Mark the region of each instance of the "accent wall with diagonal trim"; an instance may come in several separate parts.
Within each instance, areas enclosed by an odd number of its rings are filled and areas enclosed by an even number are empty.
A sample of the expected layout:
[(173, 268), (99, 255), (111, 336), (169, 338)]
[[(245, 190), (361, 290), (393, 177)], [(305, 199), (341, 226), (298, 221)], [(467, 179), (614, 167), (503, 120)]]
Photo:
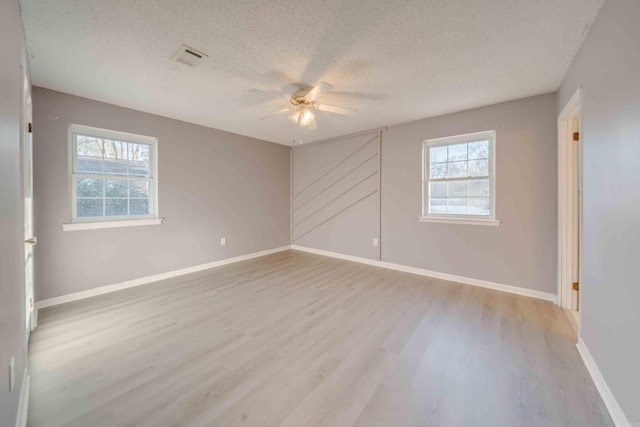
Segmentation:
[(373, 246), (373, 238), (379, 239), (380, 220), (379, 187), (379, 159), (380, 133), (376, 131), (371, 133), (337, 139), (329, 143), (313, 144), (297, 147), (293, 152), (293, 173), (292, 210), (292, 240), (294, 244), (311, 247), (379, 260), (379, 247)]

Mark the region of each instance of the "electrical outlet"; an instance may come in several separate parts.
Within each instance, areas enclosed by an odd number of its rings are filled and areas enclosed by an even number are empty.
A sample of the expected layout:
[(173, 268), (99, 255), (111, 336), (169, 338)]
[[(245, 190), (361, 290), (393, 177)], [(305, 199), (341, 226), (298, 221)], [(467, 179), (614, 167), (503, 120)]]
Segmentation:
[(379, 239), (377, 238), (373, 238), (373, 246), (377, 246), (376, 247), (379, 245)]
[(14, 357), (11, 357), (9, 364), (9, 389), (10, 393), (14, 389), (15, 385), (15, 361)]
[(220, 244), (221, 246), (225, 246), (226, 244), (226, 238), (224, 237), (223, 236), (220, 240)]

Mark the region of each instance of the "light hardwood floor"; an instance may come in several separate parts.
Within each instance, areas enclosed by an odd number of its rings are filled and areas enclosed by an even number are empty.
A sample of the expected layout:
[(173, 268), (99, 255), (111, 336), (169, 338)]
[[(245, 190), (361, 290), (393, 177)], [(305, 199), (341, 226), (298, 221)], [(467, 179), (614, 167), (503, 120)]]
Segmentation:
[(576, 350), (574, 333), (563, 312), (549, 302), (298, 252), (287, 251), (248, 261), (42, 310), (30, 346), (32, 381), (29, 426), (66, 426), (367, 426), (610, 426), (612, 422)]

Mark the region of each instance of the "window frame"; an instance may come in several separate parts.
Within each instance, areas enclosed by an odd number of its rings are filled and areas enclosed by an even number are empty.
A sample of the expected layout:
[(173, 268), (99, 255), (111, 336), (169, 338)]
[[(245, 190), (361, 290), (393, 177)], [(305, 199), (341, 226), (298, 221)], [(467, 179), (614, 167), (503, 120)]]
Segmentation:
[[(422, 222), (428, 222), (456, 224), (482, 225), (497, 226), (501, 223), (496, 218), (496, 170), (495, 166), (496, 140), (496, 134), (495, 130), (484, 131), (452, 136), (424, 140), (422, 144), (422, 215), (418, 218)], [(490, 215), (437, 213), (429, 213), (429, 194), (430, 188), (429, 184), (432, 180), (430, 177), (430, 148), (481, 141), (482, 140), (489, 140), (488, 175), (490, 190)], [(442, 182), (446, 182), (454, 180), (463, 180), (485, 177), (471, 177), (467, 176), (465, 177), (450, 179), (438, 179), (433, 181)]]
[[(160, 224), (163, 220), (159, 217), (158, 204), (158, 138), (147, 136), (76, 124), (69, 124), (68, 129), (68, 189), (70, 208), (70, 223), (62, 225), (64, 231), (104, 228), (123, 227), (127, 226)], [(92, 174), (78, 174), (76, 170), (77, 156), (77, 134), (115, 140), (123, 142), (149, 145), (149, 175), (143, 178), (151, 183), (151, 193), (150, 201), (151, 213), (147, 215), (108, 216), (92, 217), (77, 217), (77, 177)], [(109, 175), (95, 174), (94, 178), (107, 179)], [(115, 176), (114, 179), (127, 179), (132, 178)]]

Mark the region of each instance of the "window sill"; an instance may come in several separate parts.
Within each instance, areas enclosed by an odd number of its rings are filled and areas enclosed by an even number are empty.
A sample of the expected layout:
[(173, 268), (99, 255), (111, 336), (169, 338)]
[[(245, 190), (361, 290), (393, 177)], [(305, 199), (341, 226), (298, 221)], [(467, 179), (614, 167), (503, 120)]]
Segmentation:
[(453, 217), (449, 218), (445, 217), (440, 217), (424, 216), (419, 218), (420, 222), (422, 222), (452, 224), (475, 225), (492, 226), (496, 227), (500, 225), (500, 220), (493, 219), (475, 218), (467, 218)]
[(136, 226), (157, 225), (161, 224), (165, 218), (147, 218), (145, 219), (137, 219), (93, 222), (79, 222), (62, 224), (63, 231), (74, 231), (98, 229), (116, 228)]

